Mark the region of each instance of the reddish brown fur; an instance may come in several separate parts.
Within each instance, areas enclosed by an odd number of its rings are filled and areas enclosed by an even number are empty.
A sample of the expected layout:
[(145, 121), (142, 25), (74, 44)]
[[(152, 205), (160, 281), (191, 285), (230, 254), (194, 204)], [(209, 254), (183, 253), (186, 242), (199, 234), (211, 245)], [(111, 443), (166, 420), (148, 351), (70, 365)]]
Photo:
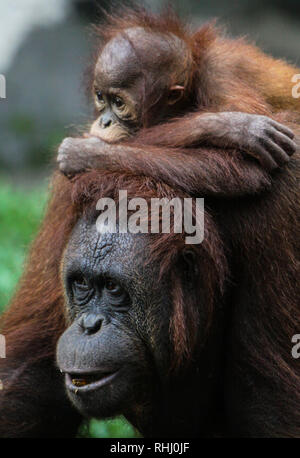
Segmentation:
[[(182, 234), (150, 235), (149, 240), (152, 256), (150, 262), (157, 260), (161, 263), (162, 275), (169, 271), (174, 276), (174, 315), (171, 321), (171, 334), (173, 338), (177, 364), (187, 363), (193, 356), (193, 345), (197, 339), (198, 315), (199, 311), (197, 304), (201, 293), (207, 321), (213, 320), (213, 311), (224, 291), (224, 282), (228, 277), (226, 257), (232, 252), (235, 260), (241, 259), (243, 268), (238, 266), (238, 276), (242, 270), (250, 282), (249, 295), (255, 294), (247, 311), (248, 298), (240, 305), (246, 327), (238, 344), (242, 354), (246, 352), (246, 361), (254, 370), (275, 387), (270, 400), (269, 395), (261, 401), (262, 417), (250, 416), (247, 434), (297, 436), (299, 432), (298, 416), (300, 397), (300, 382), (299, 365), (290, 356), (290, 337), (299, 331), (299, 261), (298, 252), (299, 228), (294, 206), (297, 201), (299, 168), (294, 166), (277, 180), (276, 190), (260, 200), (241, 203), (233, 201), (227, 205), (223, 201), (220, 222), (223, 234), (229, 231), (225, 257), (223, 244), (216, 230), (215, 223), (206, 215), (206, 230), (204, 243), (193, 248), (198, 259), (199, 287), (204, 286), (204, 296), (201, 290), (192, 292), (190, 297), (184, 299), (180, 282), (175, 282), (179, 274), (175, 263), (179, 254), (185, 247)], [(93, 171), (80, 176), (72, 183), (59, 175), (55, 177), (53, 199), (42, 230), (33, 247), (31, 257), (20, 288), (4, 318), (3, 331), (8, 341), (8, 362), (22, 360), (29, 366), (39, 360), (54, 356), (56, 342), (65, 325), (62, 307), (63, 300), (59, 274), (59, 262), (74, 223), (82, 213), (94, 208), (98, 198), (102, 196), (116, 198), (119, 189), (128, 189), (128, 196), (140, 196), (148, 199), (152, 196), (169, 197), (186, 195), (150, 178), (122, 174)], [(275, 417), (278, 408), (288, 424), (266, 423), (265, 419), (275, 411)], [(16, 381), (10, 380), (12, 393), (16, 393)], [(219, 209), (213, 218), (218, 221)], [(10, 415), (9, 408), (5, 408), (5, 415)], [(218, 209), (218, 203), (214, 203), (212, 208)], [(19, 427), (17, 418), (13, 428)], [(233, 356), (237, 352), (234, 345)]]
[[(116, 145), (101, 144), (92, 150), (83, 143), (78, 146), (78, 153), (73, 143), (61, 157), (66, 166), (65, 172), (70, 174), (90, 168), (98, 168), (126, 173), (143, 174), (165, 182), (190, 194), (203, 195), (233, 196), (257, 193), (268, 188), (271, 183), (271, 177), (255, 163), (246, 162), (239, 151), (233, 151), (227, 139), (229, 135), (228, 130), (235, 127), (220, 123), (219, 130), (220, 134), (217, 142), (206, 133), (210, 131), (210, 124), (201, 116), (207, 113), (232, 111), (266, 115), (278, 121), (289, 122), (291, 127), (296, 127), (300, 119), (299, 103), (292, 96), (292, 86), (291, 77), (300, 70), (282, 61), (271, 58), (244, 40), (231, 40), (225, 37), (212, 25), (206, 25), (194, 33), (184, 27), (176, 15), (168, 12), (159, 16), (138, 10), (115, 14), (107, 17), (105, 23), (96, 28), (100, 40), (97, 46), (97, 59), (101, 53), (103, 46), (118, 34), (129, 27), (144, 27), (146, 31), (166, 34), (171, 33), (184, 40), (191, 52), (193, 64), (186, 87), (185, 98), (179, 102), (177, 117), (166, 123), (141, 129), (133, 138)], [(249, 154), (259, 158), (260, 154), (249, 147)], [(270, 145), (270, 138), (260, 138), (259, 144), (264, 140)], [(151, 43), (148, 50), (151, 56)], [(148, 124), (153, 125), (151, 118)], [(227, 161), (223, 160), (226, 153)]]
[[(223, 202), (220, 208), (217, 202), (212, 202), (213, 214), (212, 222), (207, 215), (205, 243), (194, 249), (198, 255), (199, 271), (202, 277), (198, 285), (204, 285), (208, 322), (213, 316), (213, 310), (224, 289), (224, 283), (227, 278), (227, 258), (239, 265), (230, 268), (238, 274), (240, 268), (244, 271), (235, 280), (240, 286), (244, 281), (249, 286), (245, 300), (239, 302), (241, 330), (236, 347), (232, 348), (233, 361), (239, 359), (236, 348), (240, 349), (244, 364), (250, 366), (249, 373), (259, 374), (270, 388), (263, 399), (254, 396), (253, 415), (250, 407), (249, 424), (245, 426), (247, 435), (300, 436), (300, 383), (299, 362), (290, 358), (290, 338), (300, 330), (299, 307), (299, 216), (294, 209), (298, 191), (299, 167), (297, 157), (290, 167), (276, 178), (274, 191), (256, 201), (251, 200)], [(51, 202), (40, 233), (32, 248), (20, 286), (9, 308), (2, 318), (1, 328), (7, 339), (7, 360), (0, 361), (0, 367), (10, 387), (11, 398), (6, 399), (6, 391), (1, 392), (0, 432), (4, 435), (22, 435), (34, 429), (34, 424), (40, 418), (31, 418), (24, 426), (20, 417), (23, 412), (18, 406), (18, 400), (26, 394), (22, 385), (27, 375), (26, 370), (39, 361), (54, 359), (56, 341), (64, 328), (63, 295), (59, 272), (59, 264), (73, 226), (83, 210), (90, 207), (100, 195), (115, 196), (117, 189), (127, 189), (135, 196), (184, 196), (182, 188), (173, 190), (166, 185), (145, 176), (139, 177), (130, 172), (112, 174), (96, 171), (81, 175), (73, 184), (59, 174), (54, 177)], [(212, 28), (208, 27), (194, 35), (196, 45), (195, 61), (201, 63), (203, 72), (194, 72), (193, 78), (201, 82), (197, 100), (204, 107), (221, 107), (255, 113), (269, 114), (292, 105), (292, 100), (284, 94), (275, 100), (276, 92), (268, 94), (271, 86), (265, 87), (268, 81), (255, 88), (256, 80), (246, 64), (247, 58), (240, 57), (246, 49), (244, 44), (215, 38)], [(197, 310), (193, 297), (184, 300), (180, 283), (174, 283), (174, 314), (171, 327), (177, 361), (191, 357), (197, 329)], [(162, 273), (172, 270), (184, 242), (177, 233), (150, 238), (153, 256), (161, 262)], [(153, 23), (152, 16), (143, 19), (154, 30), (167, 27), (172, 32), (187, 37), (176, 21)], [(212, 161), (206, 166), (217, 180), (222, 168), (226, 171), (233, 166), (225, 155), (216, 162)], [(215, 75), (217, 68), (224, 69), (226, 76), (216, 84), (209, 79), (213, 67)], [(233, 172), (242, 181), (251, 175), (251, 167), (245, 171), (242, 165)], [(296, 70), (280, 62), (273, 67), (278, 69), (278, 75)], [(238, 65), (239, 72), (235, 77), (228, 69), (233, 58)], [(231, 414), (237, 424), (244, 419), (237, 407)], [(201, 56), (200, 49), (205, 44), (211, 46), (212, 54)], [(232, 362), (232, 378), (227, 382), (233, 385), (239, 372)], [(141, 142), (155, 134), (144, 131), (139, 138)], [(119, 23), (112, 26), (110, 34), (120, 29), (122, 18)], [(35, 390), (29, 394), (29, 401), (34, 403)], [(53, 434), (58, 434), (62, 424), (59, 421)], [(67, 421), (72, 421), (72, 411)], [(254, 54), (259, 51), (249, 48)], [(126, 27), (130, 26), (126, 18)]]
[(191, 51), (193, 63), (192, 68), (186, 88), (189, 99), (193, 104), (195, 110), (203, 109), (213, 111), (239, 111), (256, 114), (262, 114), (270, 116), (275, 112), (289, 109), (299, 113), (300, 109), (298, 101), (292, 97), (292, 75), (299, 73), (299, 69), (281, 60), (270, 57), (243, 39), (230, 39), (226, 37), (221, 29), (215, 27), (215, 23), (206, 24), (195, 32), (185, 26), (176, 14), (170, 9), (159, 15), (153, 14), (140, 8), (135, 9), (125, 9), (113, 14), (105, 14), (105, 21), (94, 27), (95, 35), (99, 38), (95, 45), (94, 58), (87, 74), (89, 78), (88, 91), (91, 91), (94, 74), (95, 63), (104, 45), (125, 29), (132, 27), (143, 27), (146, 31), (165, 34), (173, 34), (183, 40)]

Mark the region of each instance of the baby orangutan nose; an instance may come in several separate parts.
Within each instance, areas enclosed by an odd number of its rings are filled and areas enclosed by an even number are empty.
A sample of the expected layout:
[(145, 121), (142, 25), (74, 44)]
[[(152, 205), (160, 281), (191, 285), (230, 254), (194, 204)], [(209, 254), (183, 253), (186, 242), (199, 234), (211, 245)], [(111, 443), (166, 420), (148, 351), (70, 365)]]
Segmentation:
[(103, 320), (103, 318), (102, 317), (98, 315), (93, 313), (88, 313), (90, 314), (84, 314), (79, 324), (82, 328), (85, 334), (89, 334), (89, 335), (97, 333), (101, 328)]
[(111, 126), (112, 122), (112, 119), (110, 114), (106, 113), (102, 115), (100, 119), (100, 125), (103, 129)]

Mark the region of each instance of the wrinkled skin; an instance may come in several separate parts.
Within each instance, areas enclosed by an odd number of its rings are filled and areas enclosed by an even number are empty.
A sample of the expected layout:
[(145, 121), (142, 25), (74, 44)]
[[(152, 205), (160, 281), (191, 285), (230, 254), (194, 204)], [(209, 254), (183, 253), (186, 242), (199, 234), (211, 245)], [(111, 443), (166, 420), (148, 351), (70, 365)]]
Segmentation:
[[(57, 357), (59, 367), (65, 374), (65, 382), (68, 395), (74, 405), (84, 416), (101, 418), (124, 414), (144, 434), (190, 435), (205, 434), (210, 424), (209, 416), (216, 399), (217, 366), (216, 361), (216, 340), (209, 341), (199, 361), (204, 370), (200, 372), (194, 367), (185, 373), (185, 377), (192, 377), (187, 387), (186, 378), (181, 379), (180, 373), (169, 378), (171, 351), (168, 328), (171, 310), (170, 286), (166, 277), (158, 287), (157, 280), (159, 273), (155, 265), (145, 267), (147, 248), (145, 236), (125, 234), (98, 234), (94, 222), (81, 219), (75, 229), (67, 248), (63, 263), (63, 276), (67, 297), (66, 307), (70, 325), (58, 342)], [(191, 420), (187, 424), (184, 419), (188, 415)], [(193, 385), (199, 394), (196, 400)], [(91, 378), (91, 372), (96, 372)]]

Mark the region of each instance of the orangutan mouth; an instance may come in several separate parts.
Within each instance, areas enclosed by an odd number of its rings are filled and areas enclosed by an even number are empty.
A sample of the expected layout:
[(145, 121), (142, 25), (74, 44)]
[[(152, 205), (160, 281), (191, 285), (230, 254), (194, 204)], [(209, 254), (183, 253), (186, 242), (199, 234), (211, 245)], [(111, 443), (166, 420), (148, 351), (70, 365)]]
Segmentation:
[(119, 371), (105, 371), (101, 371), (93, 372), (82, 373), (84, 372), (67, 372), (65, 375), (65, 381), (67, 388), (71, 391), (76, 393), (81, 392), (90, 391), (101, 387), (110, 383), (117, 375)]

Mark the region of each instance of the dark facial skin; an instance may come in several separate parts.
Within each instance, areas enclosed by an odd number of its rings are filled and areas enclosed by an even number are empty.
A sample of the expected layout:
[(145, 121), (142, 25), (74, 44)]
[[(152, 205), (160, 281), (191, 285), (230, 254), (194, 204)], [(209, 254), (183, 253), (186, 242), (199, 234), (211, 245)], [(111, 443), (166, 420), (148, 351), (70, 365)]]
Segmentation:
[[(157, 293), (154, 278), (145, 284), (142, 280), (147, 271), (142, 267), (146, 257), (142, 250), (134, 260), (127, 253), (138, 253), (138, 248), (145, 249), (142, 237), (134, 238), (128, 234), (114, 235), (97, 233), (95, 225), (82, 221), (76, 227), (66, 252), (63, 264), (63, 276), (67, 299), (67, 314), (71, 324), (59, 340), (57, 352), (58, 365), (65, 374), (65, 380), (68, 396), (82, 414), (101, 418), (135, 410), (138, 406), (142, 410), (146, 401), (151, 400), (158, 386), (159, 377), (165, 372), (168, 364), (168, 334), (162, 325), (153, 330), (148, 316), (152, 308), (161, 308), (161, 318), (168, 313), (168, 299)], [(150, 348), (159, 340), (165, 360), (161, 359), (161, 348), (156, 352)]]
[[(185, 433), (189, 435), (205, 432), (213, 403), (217, 401), (216, 393), (217, 371), (216, 354), (220, 353), (214, 339), (206, 341), (205, 352), (200, 344), (201, 357), (197, 357), (199, 366), (193, 361), (193, 367), (177, 374), (170, 372), (172, 353), (169, 328), (172, 312), (171, 285), (167, 277), (158, 283), (159, 270), (155, 263), (146, 266), (146, 261), (149, 257), (145, 234), (110, 234), (98, 233), (94, 222), (81, 220), (73, 232), (64, 257), (62, 271), (66, 294), (66, 311), (70, 325), (58, 341), (57, 354), (58, 366), (64, 374), (67, 393), (73, 404), (84, 416), (100, 418), (123, 414), (144, 434), (151, 435), (164, 431), (168, 435), (181, 435), (186, 427)], [(199, 392), (199, 397), (195, 398), (194, 392)]]

